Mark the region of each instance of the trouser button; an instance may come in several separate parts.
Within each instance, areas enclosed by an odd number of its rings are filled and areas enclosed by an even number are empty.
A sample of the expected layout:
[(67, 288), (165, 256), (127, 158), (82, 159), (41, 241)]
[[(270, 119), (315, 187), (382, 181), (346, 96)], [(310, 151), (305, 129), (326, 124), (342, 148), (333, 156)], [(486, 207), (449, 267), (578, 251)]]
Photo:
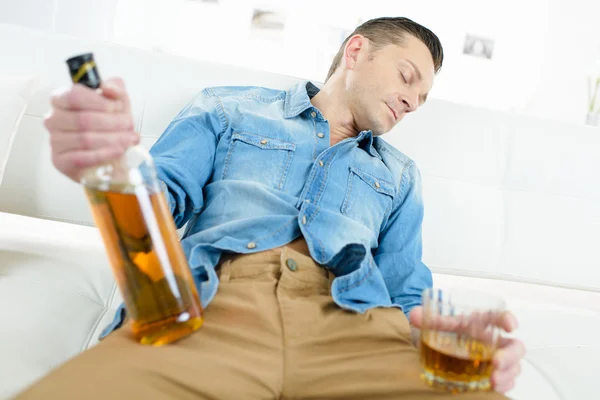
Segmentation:
[(297, 264), (293, 259), (289, 258), (286, 260), (286, 264), (291, 271), (296, 271), (297, 269)]

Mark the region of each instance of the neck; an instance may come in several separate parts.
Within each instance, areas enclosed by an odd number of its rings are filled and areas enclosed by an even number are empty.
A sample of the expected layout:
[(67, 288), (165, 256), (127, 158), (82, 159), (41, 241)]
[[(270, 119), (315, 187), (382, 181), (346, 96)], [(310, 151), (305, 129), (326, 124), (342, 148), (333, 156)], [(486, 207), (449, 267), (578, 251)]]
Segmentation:
[(311, 103), (320, 110), (329, 123), (330, 129), (330, 145), (332, 146), (344, 139), (357, 136), (359, 132), (350, 108), (346, 102), (345, 89), (342, 80), (336, 76), (332, 76), (318, 93), (311, 99)]

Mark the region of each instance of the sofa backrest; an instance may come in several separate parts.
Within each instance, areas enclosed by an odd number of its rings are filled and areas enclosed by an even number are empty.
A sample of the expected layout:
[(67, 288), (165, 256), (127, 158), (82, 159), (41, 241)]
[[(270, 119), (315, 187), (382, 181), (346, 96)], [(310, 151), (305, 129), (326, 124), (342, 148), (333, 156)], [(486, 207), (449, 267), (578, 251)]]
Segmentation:
[[(425, 204), (424, 239), (424, 261), (434, 272), (538, 283), (600, 292), (600, 258), (596, 251), (596, 242), (600, 240), (600, 129), (553, 122), (431, 99), (419, 112), (409, 116), (384, 138), (416, 161), (422, 172)], [(24, 28), (0, 24), (0, 50), (4, 62), (0, 68), (34, 72), (42, 76), (40, 88), (29, 105), (15, 138), (0, 189), (0, 211), (89, 225), (93, 222), (81, 187), (59, 174), (51, 164), (48, 135), (43, 126), (43, 117), (49, 109), (49, 97), (52, 90), (70, 84), (65, 59), (78, 53), (94, 51), (102, 77), (119, 76), (124, 78), (132, 100), (134, 117), (145, 148), (149, 148), (180, 109), (203, 87), (225, 85), (253, 85), (287, 89), (302, 79), (241, 68), (204, 62), (105, 43), (97, 43), (59, 35), (50, 35)]]
[(437, 272), (522, 281), (596, 291), (600, 291), (600, 257), (597, 250), (600, 239), (600, 129), (481, 109), (443, 102), (434, 102), (403, 121), (396, 131), (390, 133), (389, 141), (416, 160), (422, 172), (425, 204), (424, 241), (425, 262)]
[(230, 85), (253, 85), (285, 88), (295, 85), (301, 79), (217, 64), (213, 64), (105, 43), (97, 43), (62, 35), (53, 35), (25, 28), (0, 23), (0, 50), (3, 55), (3, 64), (0, 69), (40, 75), (40, 86), (30, 102), (15, 137), (0, 189), (0, 210), (25, 215), (89, 225), (93, 225), (93, 220), (83, 192), (79, 186), (63, 176), (53, 167), (50, 157), (49, 136), (43, 125), (43, 118), (50, 109), (49, 101), (52, 91), (71, 84), (65, 60), (73, 55), (93, 51), (102, 79), (117, 75), (124, 79), (130, 96), (137, 129), (142, 138), (141, 145), (147, 148), (151, 146), (173, 118), (193, 96), (207, 86)]

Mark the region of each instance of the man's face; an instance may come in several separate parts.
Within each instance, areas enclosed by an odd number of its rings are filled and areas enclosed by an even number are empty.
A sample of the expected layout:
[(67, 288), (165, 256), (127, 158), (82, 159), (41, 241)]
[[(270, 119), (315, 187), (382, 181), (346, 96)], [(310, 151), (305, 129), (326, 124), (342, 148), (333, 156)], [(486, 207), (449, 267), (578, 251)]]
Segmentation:
[(373, 53), (369, 48), (370, 42), (363, 38), (362, 44), (358, 44), (354, 60), (346, 61), (354, 64), (348, 69), (345, 83), (349, 99), (349, 104), (358, 130), (372, 130), (375, 135), (380, 135), (390, 131), (407, 113), (415, 111), (425, 100), (433, 84), (435, 74), (432, 56), (425, 44), (418, 39), (409, 35), (402, 46), (390, 45), (385, 46)]

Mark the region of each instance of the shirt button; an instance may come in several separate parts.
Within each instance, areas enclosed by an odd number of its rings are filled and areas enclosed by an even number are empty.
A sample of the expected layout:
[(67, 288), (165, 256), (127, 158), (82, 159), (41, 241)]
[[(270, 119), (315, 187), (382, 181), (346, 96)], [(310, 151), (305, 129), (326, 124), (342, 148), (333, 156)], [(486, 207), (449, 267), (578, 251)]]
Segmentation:
[(379, 182), (376, 181), (375, 183), (375, 187), (378, 188), (380, 188), (380, 186)]
[(303, 216), (302, 219), (302, 223), (304, 226), (307, 222), (306, 216)]
[(322, 168), (324, 165), (324, 164), (322, 160), (319, 160), (319, 164)]
[(306, 203), (310, 203), (312, 201), (310, 199), (306, 199), (305, 201)]
[(316, 135), (320, 138), (324, 138), (325, 135), (323, 133), (319, 133)]
[(257, 247), (255, 246), (257, 246), (255, 242), (250, 242), (247, 244), (247, 248), (249, 249), (253, 249)]
[(264, 145), (268, 143), (269, 142), (265, 139), (261, 140), (260, 143)]
[(312, 111), (314, 112), (311, 112), (311, 117), (314, 118), (317, 116), (316, 112)]
[(286, 264), (291, 271), (296, 271), (297, 269), (297, 263), (292, 259), (290, 258), (286, 260)]

